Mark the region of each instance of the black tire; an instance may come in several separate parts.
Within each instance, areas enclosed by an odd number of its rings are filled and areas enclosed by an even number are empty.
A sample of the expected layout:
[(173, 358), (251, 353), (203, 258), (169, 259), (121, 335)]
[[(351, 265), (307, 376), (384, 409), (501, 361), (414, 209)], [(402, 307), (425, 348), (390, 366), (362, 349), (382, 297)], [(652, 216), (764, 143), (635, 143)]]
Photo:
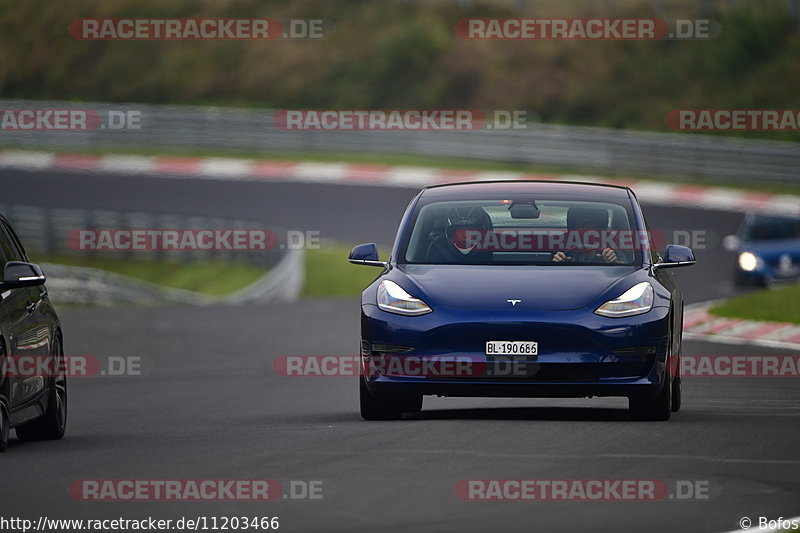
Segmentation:
[(672, 395), (673, 387), (671, 381), (664, 383), (659, 393), (655, 398), (641, 397), (633, 397), (629, 398), (629, 408), (632, 419), (636, 420), (665, 421), (669, 419), (672, 411)]
[[(671, 412), (677, 412), (680, 410), (682, 403), (682, 387), (681, 368), (682, 346), (682, 325), (679, 331), (681, 336), (678, 340), (678, 349), (677, 354), (671, 354), (673, 361), (669, 368), (673, 369), (671, 373), (672, 377), (672, 401)], [(684, 316), (682, 311), (682, 317)]]
[[(629, 409), (631, 418), (635, 420), (664, 421), (669, 420), (670, 416), (673, 411), (678, 411), (674, 407), (674, 402), (675, 382), (678, 381), (678, 388), (681, 386), (679, 380), (673, 378), (673, 364), (676, 370), (674, 372), (679, 372), (679, 365), (673, 360), (672, 347), (672, 326), (671, 328), (672, 315), (670, 315), (670, 327), (668, 333), (667, 355), (664, 373), (664, 382), (658, 395), (654, 398), (646, 397), (629, 397)], [(680, 408), (680, 402), (677, 407)]]
[(681, 409), (682, 393), (682, 381), (680, 377), (674, 377), (673, 380), (672, 403), (671, 410), (673, 412), (677, 412)]
[(9, 413), (6, 404), (4, 400), (0, 400), (0, 452), (5, 451), (7, 447), (9, 438), (10, 426)]
[(63, 371), (63, 350), (60, 337), (56, 337), (54, 342), (53, 353), (56, 358), (56, 370), (55, 375), (51, 377), (50, 382), (46, 412), (43, 417), (15, 428), (17, 438), (24, 441), (45, 440), (59, 440), (64, 436), (67, 419), (67, 378)]
[(401, 418), (403, 414), (404, 408), (402, 400), (398, 399), (389, 399), (379, 398), (372, 395), (367, 388), (363, 377), (359, 379), (360, 412), (363, 419), (372, 421), (377, 420), (396, 420)]
[[(0, 399), (0, 452), (4, 451), (7, 447), (10, 430), (10, 413), (5, 399)], [(0, 338), (0, 363), (5, 369), (5, 362), (6, 351), (4, 341)]]
[(422, 411), (423, 401), (423, 395), (412, 395), (414, 396), (409, 396), (402, 399), (403, 409), (404, 413), (418, 413)]

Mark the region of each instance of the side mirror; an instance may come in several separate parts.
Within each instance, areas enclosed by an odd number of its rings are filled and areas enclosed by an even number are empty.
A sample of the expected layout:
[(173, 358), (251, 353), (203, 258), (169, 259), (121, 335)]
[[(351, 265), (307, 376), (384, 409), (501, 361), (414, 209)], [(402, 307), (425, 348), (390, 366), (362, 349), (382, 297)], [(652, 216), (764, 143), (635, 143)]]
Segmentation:
[(26, 287), (36, 286), (44, 284), (46, 279), (44, 273), (38, 265), (24, 262), (11, 261), (5, 264), (2, 283), (0, 283), (0, 289), (5, 290)]
[(729, 235), (724, 237), (722, 241), (723, 248), (727, 251), (731, 252), (735, 252), (739, 251), (741, 244), (739, 237), (735, 235)]
[(688, 247), (670, 244), (666, 246), (664, 261), (653, 265), (654, 268), (672, 268), (684, 266), (689, 266), (695, 264), (696, 260), (692, 250)]
[(374, 243), (368, 243), (355, 246), (350, 253), (349, 258), (349, 262), (353, 264), (386, 267), (388, 263), (379, 260), (377, 245)]

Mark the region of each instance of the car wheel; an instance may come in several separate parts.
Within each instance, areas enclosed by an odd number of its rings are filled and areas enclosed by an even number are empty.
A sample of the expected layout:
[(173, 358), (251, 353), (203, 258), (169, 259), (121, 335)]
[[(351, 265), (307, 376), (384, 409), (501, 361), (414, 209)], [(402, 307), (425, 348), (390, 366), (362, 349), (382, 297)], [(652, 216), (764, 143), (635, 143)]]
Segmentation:
[(4, 452), (7, 447), (9, 437), (10, 427), (10, 422), (8, 412), (5, 401), (0, 401), (0, 452)]
[[(0, 399), (0, 453), (6, 449), (8, 443), (10, 428), (10, 419), (8, 406), (5, 400)], [(6, 353), (5, 349), (5, 345), (2, 339), (0, 339), (0, 364), (5, 365), (5, 357)]]
[(422, 411), (423, 401), (423, 395), (414, 395), (402, 399), (403, 411), (406, 413), (418, 413)]
[(41, 418), (23, 425), (16, 428), (17, 439), (28, 441), (35, 440), (57, 440), (62, 438), (65, 432), (67, 416), (67, 380), (65, 372), (63, 351), (60, 338), (56, 337), (53, 350), (56, 357), (56, 363), (55, 374), (51, 379), (48, 397), (47, 409), (45, 415)]
[(682, 346), (682, 326), (679, 330), (681, 335), (679, 339), (677, 354), (673, 354), (673, 358), (674, 360), (670, 368), (674, 369), (672, 373), (672, 401), (671, 412), (677, 412), (680, 410), (682, 402), (682, 387), (681, 368)]
[(680, 378), (673, 378), (671, 370), (673, 363), (673, 354), (671, 353), (672, 339), (672, 329), (671, 326), (668, 335), (668, 350), (667, 359), (664, 372), (664, 382), (659, 393), (655, 398), (643, 397), (629, 397), (629, 408), (631, 417), (635, 420), (665, 421), (669, 419), (672, 412), (675, 411), (673, 402), (674, 398), (675, 383)]
[(671, 411), (673, 412), (677, 412), (681, 409), (682, 386), (682, 381), (680, 377), (674, 377), (673, 380), (672, 402)]
[(629, 408), (632, 419), (637, 420), (665, 421), (669, 419), (672, 411), (672, 394), (673, 386), (669, 381), (663, 385), (659, 394), (654, 398), (647, 398), (633, 397), (629, 398)]
[(404, 407), (402, 400), (398, 399), (390, 399), (378, 398), (371, 394), (367, 388), (363, 378), (359, 378), (359, 385), (360, 407), (361, 416), (366, 420), (396, 420), (402, 418)]

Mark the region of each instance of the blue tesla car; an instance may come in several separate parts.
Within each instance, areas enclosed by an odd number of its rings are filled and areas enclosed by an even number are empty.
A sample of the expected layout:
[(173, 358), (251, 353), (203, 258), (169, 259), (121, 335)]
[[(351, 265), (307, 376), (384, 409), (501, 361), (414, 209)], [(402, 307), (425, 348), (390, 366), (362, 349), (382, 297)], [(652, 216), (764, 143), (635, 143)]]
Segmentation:
[(361, 416), (368, 420), (390, 420), (421, 410), (423, 395), (470, 397), (569, 397), (626, 396), (634, 419), (665, 420), (681, 406), (681, 385), (678, 362), (681, 351), (683, 299), (670, 268), (694, 264), (693, 251), (683, 246), (667, 245), (663, 259), (654, 248), (635, 194), (626, 187), (570, 182), (524, 181), (495, 181), (432, 186), (421, 191), (411, 202), (404, 214), (388, 261), (380, 261), (375, 243), (357, 245), (350, 254), (350, 263), (382, 267), (382, 272), (361, 294), (361, 375), (359, 379)]
[(750, 285), (771, 286), (789, 282), (796, 282), (800, 277), (800, 218), (787, 216), (749, 213), (745, 218), (737, 235), (725, 237), (725, 249), (738, 252), (737, 266), (735, 276), (735, 284), (741, 286)]

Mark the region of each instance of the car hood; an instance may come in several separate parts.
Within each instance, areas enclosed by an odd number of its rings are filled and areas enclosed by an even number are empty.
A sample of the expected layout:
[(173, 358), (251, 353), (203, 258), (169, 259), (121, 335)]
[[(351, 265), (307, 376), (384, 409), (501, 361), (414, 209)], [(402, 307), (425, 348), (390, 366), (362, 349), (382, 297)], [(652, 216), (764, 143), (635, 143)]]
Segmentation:
[[(514, 266), (450, 265), (402, 265), (397, 268), (412, 279), (424, 293), (424, 297), (429, 305), (461, 309), (508, 309), (512, 304), (507, 300), (520, 300), (514, 307), (531, 310), (562, 310), (577, 309), (588, 305), (617, 281), (637, 269), (629, 266)], [(613, 294), (610, 299), (620, 295)]]

